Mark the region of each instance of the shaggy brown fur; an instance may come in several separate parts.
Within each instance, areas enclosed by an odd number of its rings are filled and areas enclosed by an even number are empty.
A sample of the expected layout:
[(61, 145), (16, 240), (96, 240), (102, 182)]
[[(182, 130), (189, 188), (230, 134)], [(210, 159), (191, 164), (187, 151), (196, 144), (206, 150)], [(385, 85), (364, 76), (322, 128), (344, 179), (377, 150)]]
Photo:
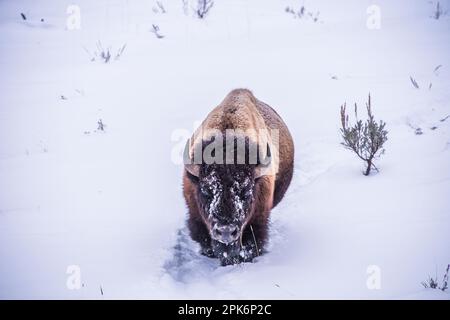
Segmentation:
[[(219, 106), (213, 109), (196, 131), (190, 141), (190, 158), (194, 157), (191, 151), (199, 144), (203, 146), (211, 137), (210, 130), (216, 130), (223, 133), (228, 129), (254, 130), (265, 129), (279, 129), (279, 135), (278, 152), (271, 151), (279, 156), (272, 159), (271, 166), (276, 169), (260, 177), (255, 175), (257, 165), (245, 164), (241, 165), (217, 164), (200, 164), (193, 171), (191, 166), (186, 166), (183, 179), (183, 191), (189, 212), (188, 226), (190, 230), (191, 237), (201, 245), (203, 254), (213, 257), (219, 257), (223, 265), (252, 260), (256, 256), (263, 252), (264, 245), (267, 239), (268, 229), (268, 221), (270, 210), (281, 201), (290, 183), (293, 174), (294, 146), (292, 138), (287, 127), (281, 118), (271, 107), (255, 98), (251, 91), (244, 89), (237, 89), (230, 92)], [(229, 196), (221, 200), (219, 207), (220, 214), (212, 220), (206, 211), (210, 203), (207, 196), (203, 196), (203, 180), (211, 170), (219, 176), (221, 185), (227, 193), (236, 180), (232, 177), (245, 177), (251, 180), (250, 189), (251, 197), (243, 199), (245, 217), (237, 223), (241, 231), (241, 236), (235, 244), (225, 244), (214, 240), (211, 236), (211, 229), (215, 223), (225, 217), (232, 219), (234, 214), (221, 211), (230, 211), (231, 205)], [(245, 138), (252, 143), (259, 143), (258, 148), (263, 140), (259, 140), (251, 134)], [(272, 137), (268, 135), (265, 138), (270, 145)], [(275, 148), (276, 144), (269, 147)]]

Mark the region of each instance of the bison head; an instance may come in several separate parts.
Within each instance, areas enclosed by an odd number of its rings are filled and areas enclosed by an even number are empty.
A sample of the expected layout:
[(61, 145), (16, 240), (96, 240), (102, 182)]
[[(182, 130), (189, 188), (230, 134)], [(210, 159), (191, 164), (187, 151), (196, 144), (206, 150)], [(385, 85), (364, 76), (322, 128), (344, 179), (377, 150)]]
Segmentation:
[[(258, 187), (258, 180), (262, 177), (264, 170), (270, 161), (270, 149), (268, 144), (264, 162), (258, 160), (252, 165), (248, 156), (249, 144), (246, 140), (245, 154), (246, 152), (246, 161), (240, 163), (236, 160), (239, 156), (236, 149), (234, 149), (235, 154), (234, 163), (217, 163), (185, 164), (186, 171), (189, 177), (196, 187), (196, 200), (201, 214), (208, 228), (211, 238), (223, 244), (228, 245), (238, 242), (247, 224), (250, 220), (253, 214), (257, 197)], [(203, 149), (211, 142), (203, 143)]]

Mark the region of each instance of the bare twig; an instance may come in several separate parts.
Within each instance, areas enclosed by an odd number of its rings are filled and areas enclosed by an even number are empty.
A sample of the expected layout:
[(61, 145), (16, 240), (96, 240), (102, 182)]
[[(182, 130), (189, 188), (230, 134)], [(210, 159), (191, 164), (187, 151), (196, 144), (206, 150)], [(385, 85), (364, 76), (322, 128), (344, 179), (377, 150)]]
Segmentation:
[(114, 54), (114, 52), (111, 47), (104, 48), (100, 40), (96, 42), (96, 49), (95, 49), (92, 54), (84, 45), (83, 48), (90, 57), (92, 62), (98, 59), (105, 63), (107, 63), (113, 60), (118, 60), (122, 55), (127, 45), (126, 43), (121, 46)]
[(151, 28), (150, 32), (154, 33), (157, 38), (160, 39), (161, 39), (165, 37), (159, 33), (160, 29), (158, 25), (152, 24), (152, 30)]
[(437, 20), (442, 16), (444, 12), (443, 11), (441, 7), (439, 2), (437, 2), (436, 8), (433, 15), (433, 18)]
[(450, 118), (450, 115), (447, 115), (447, 116), (441, 119), (440, 118), (440, 122), (444, 122), (445, 121), (449, 118)]
[(411, 82), (416, 89), (419, 89), (419, 86), (415, 79), (410, 76), (410, 78)]
[(160, 1), (156, 1), (156, 3), (160, 10), (163, 14), (167, 12), (163, 5)]
[(198, 18), (202, 19), (206, 17), (206, 16), (214, 5), (214, 1), (212, 0), (198, 0), (197, 2), (197, 6), (194, 10)]
[(98, 125), (98, 126), (97, 130), (104, 131), (104, 130), (106, 126), (102, 121), (102, 119), (99, 119), (97, 123)]
[(437, 65), (439, 66), (436, 66), (433, 72), (436, 73), (437, 73), (440, 68), (443, 66), (441, 65)]
[(115, 59), (116, 60), (118, 60), (122, 55), (127, 45), (126, 42), (118, 51), (116, 54)]

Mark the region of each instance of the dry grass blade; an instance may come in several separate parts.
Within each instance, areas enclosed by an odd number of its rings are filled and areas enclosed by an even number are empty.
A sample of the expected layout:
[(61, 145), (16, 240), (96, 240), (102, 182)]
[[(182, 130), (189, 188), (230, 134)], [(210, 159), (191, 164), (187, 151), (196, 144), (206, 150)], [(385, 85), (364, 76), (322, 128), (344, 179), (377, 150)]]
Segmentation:
[(411, 82), (416, 89), (419, 89), (419, 86), (417, 82), (414, 78), (413, 79), (411, 75), (410, 78)]

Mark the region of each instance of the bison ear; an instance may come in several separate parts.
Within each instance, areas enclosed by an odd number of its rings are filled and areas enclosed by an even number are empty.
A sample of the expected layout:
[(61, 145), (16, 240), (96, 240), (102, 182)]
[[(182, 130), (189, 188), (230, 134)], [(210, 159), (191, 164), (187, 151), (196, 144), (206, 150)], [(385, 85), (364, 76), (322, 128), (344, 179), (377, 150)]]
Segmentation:
[(193, 159), (191, 159), (190, 152), (190, 138), (186, 143), (183, 155), (183, 160), (186, 171), (193, 176), (198, 177), (199, 175), (200, 166), (196, 164), (193, 163)]
[(186, 164), (185, 167), (186, 171), (193, 176), (197, 177), (198, 179), (199, 175), (199, 169), (200, 169), (199, 165), (191, 164)]
[(267, 149), (265, 158), (258, 161), (258, 165), (255, 167), (254, 178), (257, 179), (261, 177), (270, 173), (270, 167), (272, 160), (271, 152), (269, 144), (267, 144)]

